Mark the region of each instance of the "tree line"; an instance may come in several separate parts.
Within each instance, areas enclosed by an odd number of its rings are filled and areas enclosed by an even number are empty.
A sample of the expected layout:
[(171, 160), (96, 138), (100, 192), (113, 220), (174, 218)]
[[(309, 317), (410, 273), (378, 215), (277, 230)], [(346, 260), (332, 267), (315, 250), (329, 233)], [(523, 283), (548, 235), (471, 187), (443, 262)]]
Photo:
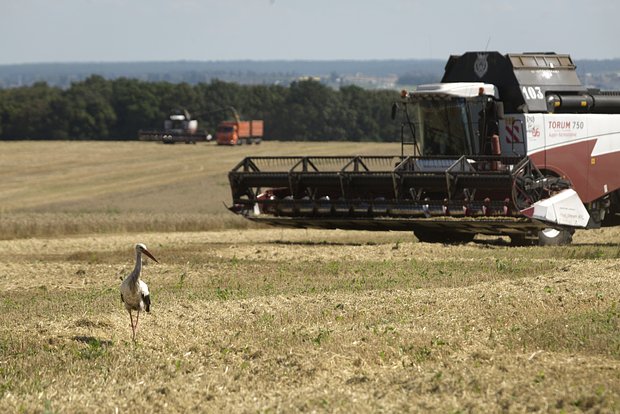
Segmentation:
[(288, 86), (274, 85), (242, 85), (215, 80), (194, 85), (185, 83), (149, 82), (126, 78), (107, 80), (97, 74), (82, 81), (73, 83), (68, 89), (55, 88), (42, 81), (26, 87), (0, 89), (0, 140), (56, 140), (135, 140), (139, 129), (159, 129), (174, 109), (186, 109), (199, 123), (199, 127), (213, 133), (218, 123), (230, 117), (230, 113), (221, 109), (231, 106), (237, 109), (242, 119), (262, 119), (265, 123), (265, 139), (282, 140), (319, 140), (394, 141), (399, 139), (400, 125), (390, 118), (391, 105), (398, 96), (396, 91), (380, 91), (366, 90), (356, 86), (348, 86), (335, 90), (315, 80), (295, 81)]

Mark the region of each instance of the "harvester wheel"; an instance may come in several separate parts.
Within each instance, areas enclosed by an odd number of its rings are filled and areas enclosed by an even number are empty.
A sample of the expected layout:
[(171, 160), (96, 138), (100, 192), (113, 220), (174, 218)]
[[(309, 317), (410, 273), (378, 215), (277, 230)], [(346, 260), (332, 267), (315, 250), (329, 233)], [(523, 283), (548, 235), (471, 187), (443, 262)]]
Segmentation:
[(538, 238), (540, 246), (556, 246), (567, 245), (572, 242), (572, 232), (568, 230), (552, 228), (546, 228), (539, 231)]

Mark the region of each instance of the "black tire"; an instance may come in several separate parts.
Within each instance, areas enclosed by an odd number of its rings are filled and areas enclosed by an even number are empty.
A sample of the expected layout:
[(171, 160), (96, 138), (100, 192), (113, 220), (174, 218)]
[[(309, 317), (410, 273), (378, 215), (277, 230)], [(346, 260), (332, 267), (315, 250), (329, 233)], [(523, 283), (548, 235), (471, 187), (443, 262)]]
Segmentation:
[(413, 233), (420, 242), (434, 243), (457, 244), (467, 243), (472, 241), (475, 237), (475, 233), (466, 233), (454, 232), (440, 231), (418, 230)]
[(538, 242), (539, 246), (558, 246), (567, 245), (571, 244), (572, 240), (572, 236), (573, 232), (568, 230), (551, 228), (546, 228), (538, 232)]

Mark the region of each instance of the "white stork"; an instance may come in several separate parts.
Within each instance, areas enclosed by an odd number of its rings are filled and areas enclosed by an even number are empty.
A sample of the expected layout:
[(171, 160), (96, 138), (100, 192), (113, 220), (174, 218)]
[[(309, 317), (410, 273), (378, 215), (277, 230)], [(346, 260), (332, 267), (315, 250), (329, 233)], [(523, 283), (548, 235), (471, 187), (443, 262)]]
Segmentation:
[[(143, 310), (150, 311), (150, 299), (148, 287), (146, 283), (140, 279), (142, 267), (142, 252), (153, 260), (158, 263), (157, 259), (150, 253), (144, 244), (139, 243), (135, 245), (136, 255), (136, 263), (133, 270), (123, 281), (120, 287), (121, 299), (129, 313), (132, 330), (132, 340), (135, 341), (135, 337), (138, 326), (139, 313)], [(132, 310), (137, 310), (137, 315), (135, 325), (133, 319)]]

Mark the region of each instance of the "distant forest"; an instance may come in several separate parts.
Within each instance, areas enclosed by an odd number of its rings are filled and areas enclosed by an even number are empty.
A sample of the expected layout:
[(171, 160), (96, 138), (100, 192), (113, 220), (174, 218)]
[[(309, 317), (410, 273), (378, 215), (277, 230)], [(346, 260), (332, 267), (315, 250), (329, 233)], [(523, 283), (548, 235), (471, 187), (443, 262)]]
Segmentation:
[(30, 86), (0, 89), (0, 140), (19, 140), (23, 139), (128, 140), (137, 139), (138, 129), (163, 128), (163, 122), (174, 109), (186, 109), (199, 123), (199, 127), (213, 133), (217, 124), (231, 115), (221, 109), (232, 105), (245, 119), (263, 119), (265, 123), (264, 138), (278, 140), (314, 140), (393, 141), (399, 139), (400, 126), (390, 118), (391, 103), (399, 96), (395, 90), (367, 90), (357, 86), (345, 86), (335, 90), (315, 80), (294, 81), (289, 85), (244, 85), (216, 80), (192, 85), (186, 83), (152, 82), (123, 78), (108, 80), (94, 74), (83, 81), (74, 82), (67, 90), (41, 81)]
[[(217, 124), (230, 115), (220, 108), (234, 106), (244, 119), (263, 119), (265, 123), (265, 139), (288, 140), (362, 140), (391, 141), (399, 139), (400, 126), (389, 118), (391, 104), (397, 97), (397, 90), (419, 84), (438, 82), (443, 74), (445, 60), (388, 60), (384, 61), (276, 61), (101, 63), (77, 63), (0, 65), (0, 140), (36, 139), (77, 139), (128, 140), (137, 138), (138, 129), (161, 128), (173, 109), (186, 109), (199, 123), (199, 127), (213, 133)], [(577, 61), (577, 72), (584, 86), (606, 90), (620, 90), (620, 59)]]

